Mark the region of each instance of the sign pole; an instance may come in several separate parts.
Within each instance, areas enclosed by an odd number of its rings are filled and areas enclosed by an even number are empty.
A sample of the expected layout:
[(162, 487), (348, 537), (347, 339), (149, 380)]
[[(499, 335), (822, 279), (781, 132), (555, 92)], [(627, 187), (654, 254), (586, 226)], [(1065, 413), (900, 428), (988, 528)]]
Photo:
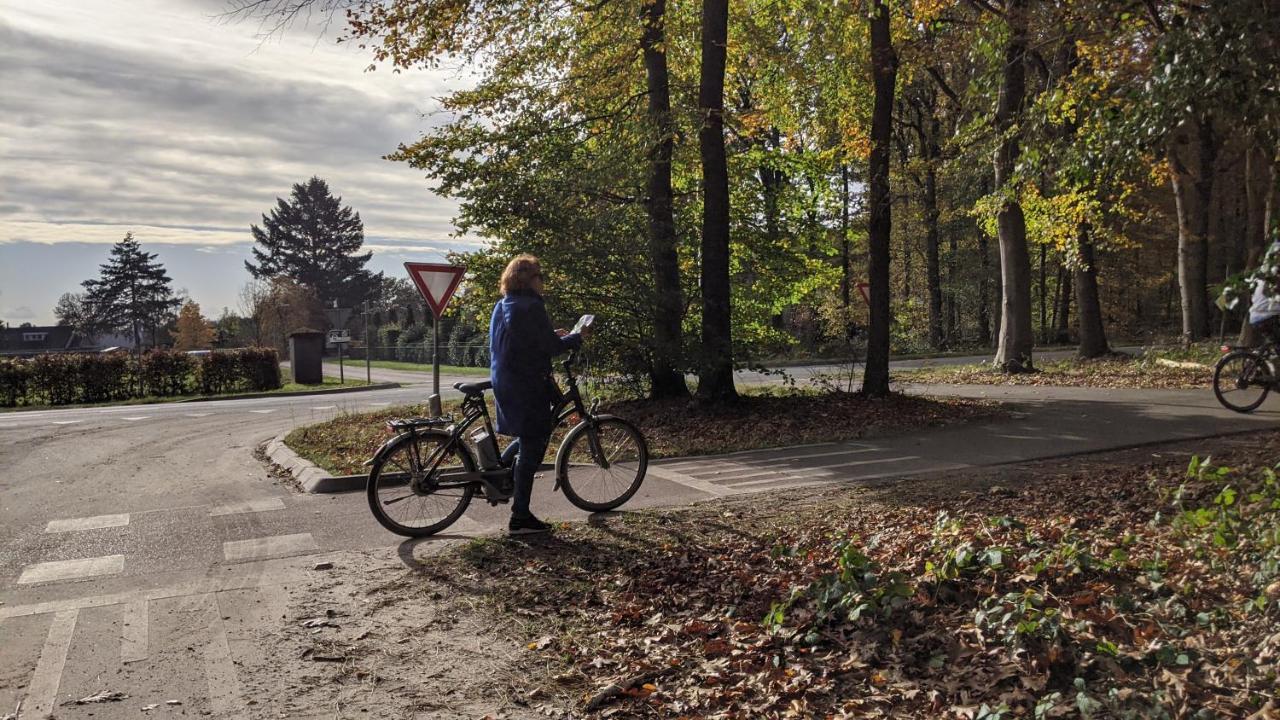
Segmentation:
[(439, 340), (438, 336), (439, 326), (439, 317), (433, 312), (433, 321), (432, 338), (433, 347), (432, 351), (433, 371), (433, 393), (439, 395), (440, 390), (439, 377)]
[(346, 343), (338, 343), (339, 353), (340, 384), (345, 384), (343, 356), (343, 350)]
[(364, 313), (364, 323), (366, 346), (366, 368), (367, 384), (372, 384), (371, 379), (371, 350), (369, 330), (369, 302), (366, 300), (363, 307)]

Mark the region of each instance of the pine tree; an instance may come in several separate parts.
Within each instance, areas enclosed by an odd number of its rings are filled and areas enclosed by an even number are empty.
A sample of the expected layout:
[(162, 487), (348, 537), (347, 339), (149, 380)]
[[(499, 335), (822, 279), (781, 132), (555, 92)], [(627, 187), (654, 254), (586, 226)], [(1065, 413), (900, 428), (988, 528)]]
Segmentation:
[(156, 254), (143, 252), (131, 232), (112, 248), (108, 262), (100, 266), (100, 279), (82, 282), (86, 290), (84, 301), (96, 325), (109, 329), (131, 332), (136, 348), (142, 346), (143, 329), (152, 329), (154, 342), (154, 329), (170, 321), (179, 303), (170, 286), (170, 280), (162, 264), (155, 262)]
[(287, 276), (312, 289), (326, 305), (336, 299), (341, 307), (356, 307), (371, 295), (381, 280), (381, 273), (374, 275), (364, 267), (373, 253), (356, 254), (363, 244), (363, 226), (359, 214), (341, 204), (341, 198), (332, 196), (326, 181), (313, 177), (305, 183), (293, 185), (290, 200), (278, 198), (276, 207), (262, 217), (263, 227), (251, 226), (251, 233), (258, 246), (253, 248), (254, 262), (246, 261), (244, 265), (255, 278)]

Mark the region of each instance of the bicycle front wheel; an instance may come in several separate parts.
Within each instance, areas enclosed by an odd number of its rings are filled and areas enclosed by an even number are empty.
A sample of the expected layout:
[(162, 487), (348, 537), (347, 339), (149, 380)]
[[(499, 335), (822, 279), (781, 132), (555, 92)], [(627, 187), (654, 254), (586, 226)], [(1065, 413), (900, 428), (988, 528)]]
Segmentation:
[(1267, 396), (1274, 381), (1268, 361), (1257, 353), (1250, 350), (1237, 350), (1229, 353), (1220, 359), (1215, 368), (1213, 384), (1214, 393), (1221, 404), (1235, 412), (1248, 413), (1260, 406)]
[(473, 483), (441, 483), (437, 481), (440, 473), (451, 470), (474, 471), (475, 465), (468, 450), (448, 434), (439, 430), (427, 430), (412, 436), (406, 434), (392, 441), (393, 445), (374, 462), (367, 483), (368, 503), (377, 521), (393, 533), (409, 537), (420, 537), (437, 533), (455, 522), (466, 510), (475, 491)]
[(626, 502), (638, 491), (647, 470), (648, 450), (644, 437), (636, 427), (623, 419), (604, 415), (583, 422), (571, 429), (558, 450), (556, 464), (557, 475), (561, 479), (566, 497), (577, 507), (592, 512), (600, 512), (614, 509)]

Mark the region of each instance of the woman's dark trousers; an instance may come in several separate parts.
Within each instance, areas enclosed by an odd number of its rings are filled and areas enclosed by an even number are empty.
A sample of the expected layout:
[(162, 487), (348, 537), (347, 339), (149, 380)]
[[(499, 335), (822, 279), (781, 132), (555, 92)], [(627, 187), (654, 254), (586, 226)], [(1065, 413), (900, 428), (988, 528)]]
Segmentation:
[(545, 455), (550, 439), (549, 435), (519, 436), (503, 452), (501, 460), (504, 465), (509, 465), (514, 457), (515, 461), (513, 476), (514, 482), (514, 491), (512, 509), (513, 516), (528, 517), (532, 515), (529, 509), (533, 481)]

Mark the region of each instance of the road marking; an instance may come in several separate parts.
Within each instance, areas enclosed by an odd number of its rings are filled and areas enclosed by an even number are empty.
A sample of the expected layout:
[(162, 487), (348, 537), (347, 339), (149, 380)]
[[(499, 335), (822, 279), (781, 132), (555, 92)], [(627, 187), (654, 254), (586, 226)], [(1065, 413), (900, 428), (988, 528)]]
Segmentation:
[(212, 636), (205, 650), (205, 661), (209, 692), (209, 699), (213, 716), (217, 718), (248, 718), (243, 709), (242, 689), (237, 677), (230, 650), (225, 623), (216, 593), (211, 595), (214, 615), (210, 628)]
[(1006, 434), (991, 433), (993, 437), (1018, 440), (1041, 440), (1046, 438), (1040, 436), (1030, 436)]
[(51, 424), (58, 425), (68, 425), (83, 422), (83, 420), (66, 420), (64, 421), (51, 421)]
[(201, 418), (206, 417), (210, 415), (210, 413), (185, 413), (184, 416), (191, 418)]
[(117, 593), (41, 602), (20, 606), (0, 606), (0, 620), (66, 611), (110, 606), (145, 599), (150, 601), (206, 594), (217, 591), (240, 590), (274, 584), (283, 584), (302, 581), (307, 576), (302, 572), (291, 568), (264, 575), (260, 568), (247, 564), (248, 571), (217, 579), (204, 578), (158, 589), (129, 591)]
[(696, 478), (662, 466), (650, 464), (647, 469), (647, 473), (664, 480), (677, 483), (719, 498), (731, 493), (724, 488), (717, 486), (709, 481)]
[(267, 414), (275, 412), (276, 410), (274, 407), (269, 409), (264, 409), (250, 410), (249, 412), (257, 414)]
[(892, 463), (910, 460), (919, 460), (919, 456), (912, 455), (904, 456), (857, 461), (828, 465), (824, 465), (814, 470), (826, 471), (831, 469), (885, 463)]
[(121, 657), (122, 664), (144, 660), (148, 654), (148, 631), (149, 625), (148, 602), (144, 597), (125, 603), (123, 614)]
[(283, 502), (280, 498), (276, 497), (224, 505), (213, 507), (208, 514), (212, 517), (236, 514), (252, 513), (286, 509)]
[(45, 718), (51, 715), (55, 707), (57, 696), (79, 610), (66, 610), (55, 614), (26, 694), (29, 704), (25, 709), (24, 717)]
[(320, 410), (325, 410), (334, 409), (338, 406), (332, 405), (327, 406), (321, 406), (313, 407), (310, 409), (319, 411)]
[(81, 518), (50, 521), (45, 528), (44, 533), (55, 533), (88, 530), (124, 526), (129, 524), (131, 515), (127, 514), (112, 514)]
[(120, 418), (123, 420), (132, 422), (147, 419), (152, 416), (129, 416)]
[(112, 555), (101, 557), (40, 563), (27, 566), (19, 578), (17, 585), (117, 574), (124, 570), (124, 555)]
[(275, 536), (238, 541), (228, 541), (223, 544), (225, 561), (232, 562), (306, 553), (318, 550), (319, 547), (310, 533), (300, 533), (288, 535)]
[(392, 403), (388, 402), (370, 402), (366, 405), (378, 407), (388, 406)]

